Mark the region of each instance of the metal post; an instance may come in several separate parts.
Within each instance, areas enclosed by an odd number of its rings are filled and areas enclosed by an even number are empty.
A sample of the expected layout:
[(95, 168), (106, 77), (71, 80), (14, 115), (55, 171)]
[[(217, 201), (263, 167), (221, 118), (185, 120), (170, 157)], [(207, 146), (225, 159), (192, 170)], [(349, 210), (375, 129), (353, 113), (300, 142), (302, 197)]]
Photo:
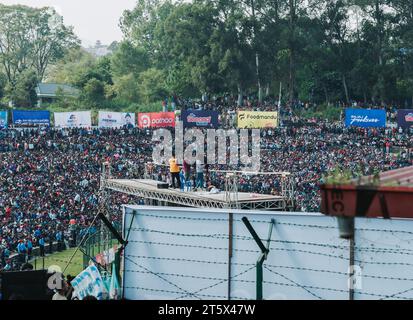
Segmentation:
[(354, 290), (353, 283), (351, 282), (354, 275), (354, 238), (352, 238), (348, 241), (350, 241), (350, 260), (349, 258), (350, 266), (350, 271), (349, 278), (350, 278), (349, 285), (350, 283), (349, 290), (349, 300), (354, 300)]
[(256, 300), (263, 300), (263, 264), (267, 257), (269, 253), (269, 248), (270, 246), (273, 227), (275, 225), (275, 221), (273, 218), (271, 221), (269, 232), (267, 240), (267, 246), (266, 248), (250, 223), (247, 217), (243, 217), (242, 220), (256, 242), (262, 253), (256, 263)]
[[(264, 259), (261, 258), (257, 261), (256, 266), (256, 300), (263, 300), (263, 265)], [(263, 255), (260, 256), (263, 257)]]
[(228, 249), (228, 291), (227, 296), (228, 294), (228, 300), (231, 300), (231, 286), (232, 270), (232, 266), (233, 246), (233, 214), (231, 211), (229, 214), (229, 235), (228, 240), (229, 238)]
[(350, 279), (349, 284), (349, 300), (354, 300), (355, 294), (354, 290), (354, 286), (352, 282), (354, 274), (355, 256), (355, 219), (353, 219), (352, 228), (352, 235), (349, 240), (350, 252), (349, 262), (350, 266), (350, 270), (349, 279)]

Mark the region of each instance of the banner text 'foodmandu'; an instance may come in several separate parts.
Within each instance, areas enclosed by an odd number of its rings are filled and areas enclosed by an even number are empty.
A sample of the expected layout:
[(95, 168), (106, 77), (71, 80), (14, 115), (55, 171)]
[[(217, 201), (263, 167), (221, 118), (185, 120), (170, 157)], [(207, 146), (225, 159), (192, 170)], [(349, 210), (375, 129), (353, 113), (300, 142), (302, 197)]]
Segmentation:
[(254, 128), (258, 129), (263, 128), (276, 128), (278, 125), (278, 112), (270, 112), (248, 111), (238, 111), (238, 128)]

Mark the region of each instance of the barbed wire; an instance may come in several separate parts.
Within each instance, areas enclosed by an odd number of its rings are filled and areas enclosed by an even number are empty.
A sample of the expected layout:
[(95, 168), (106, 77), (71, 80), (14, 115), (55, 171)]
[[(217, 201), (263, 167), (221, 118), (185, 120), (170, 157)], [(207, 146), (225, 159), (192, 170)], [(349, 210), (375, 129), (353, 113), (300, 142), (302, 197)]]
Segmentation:
[[(212, 288), (217, 286), (223, 283), (228, 282), (229, 279), (230, 281), (240, 276), (245, 274), (253, 269), (255, 269), (256, 266), (254, 264), (253, 266), (233, 276), (228, 279), (224, 279), (216, 283), (198, 290), (194, 292), (197, 294), (203, 291), (205, 291)], [(179, 298), (178, 299), (187, 297), (186, 296), (186, 295)]]
[(381, 265), (392, 265), (409, 266), (413, 266), (413, 264), (412, 263), (404, 262), (391, 262), (373, 261), (368, 261), (364, 260), (354, 259), (354, 262), (364, 264)]
[[(264, 265), (264, 268), (270, 272), (275, 274), (291, 282), (292, 284), (266, 280), (262, 281), (265, 284), (294, 287), (301, 288), (308, 292), (319, 299), (326, 300), (308, 289), (327, 291), (338, 292), (347, 294), (348, 290), (315, 286), (303, 285), (285, 276), (280, 273), (270, 269), (269, 267), (273, 267), (290, 268), (285, 266), (278, 266)], [(209, 277), (189, 275), (169, 273), (159, 273), (157, 274), (187, 278), (219, 281), (219, 283), (206, 287), (209, 288), (215, 286), (227, 281), (227, 279), (213, 277)], [(399, 295), (413, 290), (412, 288), (392, 295), (385, 295), (359, 291), (355, 291), (357, 294), (370, 296), (383, 298), (383, 299), (395, 297)], [(237, 279), (231, 279), (235, 282), (246, 283), (254, 283), (257, 281), (253, 280)], [(152, 272), (147, 271), (129, 270), (125, 270), (125, 272), (140, 273), (147, 274)], [(240, 274), (236, 276), (238, 276), (254, 268), (253, 267), (244, 271)], [(205, 295), (197, 293), (197, 295), (204, 296), (212, 296), (210, 295)], [(409, 298), (401, 297), (397, 298), (409, 300)], [(222, 296), (219, 297), (226, 299), (228, 297)], [(297, 268), (302, 269), (308, 270), (308, 268)], [(347, 275), (346, 273), (342, 273), (338, 272), (338, 273)], [(177, 293), (181, 294), (181, 292), (173, 292)], [(237, 297), (230, 297), (235, 299)], [(158, 291), (164, 291), (163, 289)], [(412, 281), (413, 279), (408, 279)]]
[[(201, 221), (216, 221), (227, 222), (230, 221), (226, 218), (199, 218), (187, 217), (171, 215), (155, 215), (151, 214), (139, 213), (139, 216), (143, 216), (150, 217), (166, 219), (182, 220)], [(335, 226), (324, 226), (309, 224), (304, 224), (276, 221), (276, 225), (284, 225), (288, 226), (301, 227), (321, 229), (339, 229)], [(357, 228), (354, 230), (359, 231), (379, 232), (394, 233), (402, 233), (406, 234), (413, 235), (413, 231), (399, 230), (380, 229), (374, 228)], [(271, 221), (250, 219), (250, 223), (263, 223), (267, 224), (272, 222)], [(242, 220), (234, 219), (233, 222), (242, 222)]]
[[(291, 286), (301, 288), (318, 299), (324, 299), (313, 290), (323, 290), (344, 293), (348, 293), (348, 290), (303, 285), (281, 273), (270, 269), (271, 268), (296, 270), (308, 272), (327, 273), (346, 276), (349, 276), (348, 272), (322, 269), (317, 268), (275, 265), (265, 265), (265, 269), (279, 276), (292, 284), (269, 281), (263, 281), (267, 284)], [(183, 233), (171, 231), (167, 231), (145, 228), (132, 228), (132, 230), (143, 232), (149, 232), (162, 234), (179, 237), (220, 239), (230, 240), (230, 235), (221, 233), (209, 234)], [(345, 255), (350, 247), (349, 245), (331, 244), (302, 241), (271, 239), (271, 243), (277, 243), (294, 245), (299, 246), (309, 246), (328, 249), (343, 250)], [(367, 246), (355, 246), (354, 249), (360, 252), (403, 255), (409, 256), (413, 255), (413, 250), (406, 248), (395, 248), (379, 246), (365, 247)], [(229, 247), (225, 247), (202, 245), (196, 245), (147, 241), (131, 240), (130, 243), (139, 243), (144, 244), (186, 248), (193, 248), (209, 250), (216, 250), (227, 251)], [(178, 258), (142, 256), (131, 256), (143, 259), (152, 259), (168, 261), (224, 265), (228, 265), (227, 261), (212, 261), (192, 259)], [(326, 250), (317, 251), (305, 250), (297, 248), (282, 248), (275, 246), (270, 251), (278, 251), (295, 252), (318, 255), (334, 258), (342, 259), (348, 261), (350, 258), (343, 255), (336, 255), (325, 252)], [(162, 275), (216, 281), (218, 282), (193, 293), (196, 294), (225, 282), (229, 280), (224, 278), (168, 273), (159, 273)], [(398, 261), (369, 261), (355, 258), (354, 263), (361, 264), (399, 266), (413, 266), (413, 263)], [(400, 299), (410, 300), (407, 298), (398, 296), (413, 290), (413, 288), (389, 295), (365, 292), (355, 290), (357, 294), (387, 299), (396, 297)], [(182, 220), (211, 221), (228, 222), (228, 219), (212, 218), (201, 218), (149, 215), (155, 218), (161, 218)], [(379, 274), (363, 274), (363, 277), (375, 279), (399, 281), (413, 281), (413, 278), (388, 276)], [(402, 230), (372, 229), (365, 228), (360, 228), (356, 231), (385, 232), (395, 234), (413, 234), (413, 232)], [(279, 222), (277, 220), (276, 224), (298, 227), (304, 227), (322, 229), (337, 229), (336, 227), (330, 226), (319, 226), (302, 224)], [(231, 263), (231, 265), (250, 266), (240, 274), (245, 273), (255, 268), (255, 264), (241, 263)], [(244, 241), (250, 241), (254, 239), (249, 236), (237, 235), (233, 235), (232, 239)], [(258, 250), (254, 250), (238, 248), (233, 248), (234, 252), (260, 253)], [(233, 281), (251, 283), (256, 281), (241, 279), (233, 279)], [(253, 223), (270, 223), (270, 221), (254, 220), (249, 221)], [(192, 293), (181, 293), (185, 295), (179, 297), (178, 299), (186, 297)], [(260, 239), (266, 242), (267, 239)], [(382, 245), (388, 245), (384, 243)]]
[[(169, 231), (165, 231), (153, 229), (145, 228), (132, 228), (130, 230), (143, 232), (164, 234), (168, 235), (184, 237), (191, 237), (208, 238), (223, 239), (227, 240), (231, 237), (226, 234), (219, 234), (221, 233), (213, 234), (200, 234), (182, 233)], [(308, 245), (329, 248), (348, 250), (349, 246), (344, 246), (318, 243), (298, 241), (282, 240), (269, 240), (272, 242), (278, 243), (293, 244)], [(249, 241), (254, 239), (253, 237), (247, 236), (233, 235), (232, 238), (238, 240), (244, 240)], [(267, 241), (268, 239), (261, 238), (262, 241)]]
[[(144, 232), (165, 234), (174, 236), (185, 237), (195, 237), (206, 238), (223, 239), (227, 240), (230, 237), (226, 234), (199, 234), (183, 233), (144, 228), (132, 228), (132, 230)], [(276, 243), (291, 244), (302, 245), (315, 246), (323, 248), (331, 248), (341, 250), (348, 250), (350, 246), (340, 245), (334, 245), (330, 244), (318, 243), (303, 241), (282, 240), (276, 239), (272, 239), (269, 241)], [(361, 251), (383, 253), (387, 253), (405, 255), (413, 255), (413, 250), (409, 249), (399, 248), (391, 248), (377, 247), (373, 248), (369, 247), (357, 247), (356, 245), (355, 249)], [(245, 241), (253, 240), (253, 238), (248, 236), (232, 235), (233, 239)], [(267, 241), (267, 239), (260, 239), (263, 241)]]
[(400, 298), (404, 299), (408, 299), (411, 300), (411, 298), (398, 297), (399, 295), (409, 292), (413, 290), (413, 288), (409, 288), (411, 289), (404, 290), (400, 292), (390, 295), (386, 296), (379, 300), (383, 300), (392, 298), (396, 297), (400, 299)]
[[(167, 290), (150, 288), (141, 287), (129, 286), (125, 286), (124, 289), (131, 289), (149, 291), (158, 292), (174, 294), (178, 294), (176, 295), (183, 294), (180, 292)], [(208, 298), (219, 299), (226, 299), (229, 297), (225, 296), (219, 295), (201, 294), (197, 294), (200, 296)], [(241, 297), (231, 296), (232, 299), (245, 300), (245, 297)], [(176, 298), (176, 300), (178, 299), (180, 298)]]
[(200, 298), (195, 295), (197, 294), (191, 293), (182, 288), (170, 281), (166, 279), (159, 274), (150, 270), (143, 266), (142, 266), (131, 259), (130, 259), (127, 257), (124, 258), (129, 261), (139, 267), (160, 278), (160, 279), (173, 286), (180, 290), (182, 295), (182, 292), (187, 293), (187, 295), (190, 295), (195, 297), (201, 300)]
[[(180, 258), (160, 257), (144, 256), (128, 255), (129, 257), (143, 259), (163, 260), (165, 261), (186, 262), (196, 263), (211, 264), (222, 265), (226, 265), (229, 263), (226, 261), (218, 261), (200, 260), (192, 259)], [(255, 266), (255, 264), (253, 263), (231, 263), (231, 265), (246, 266)]]
[[(174, 247), (195, 248), (211, 250), (223, 250), (228, 251), (228, 247), (218, 247), (206, 246), (194, 245), (180, 244), (170, 243), (156, 242), (148, 241), (130, 240), (129, 243), (138, 243), (154, 245), (161, 245)], [(280, 248), (276, 247), (277, 248), (271, 248), (271, 251), (276, 251), (297, 252), (309, 254), (318, 255), (334, 258), (349, 260), (349, 258), (337, 255), (328, 254), (326, 253), (307, 250), (295, 249)], [(243, 249), (233, 248), (233, 251), (237, 252), (260, 253), (260, 251), (256, 250)]]
[[(206, 246), (198, 245), (178, 244), (174, 243), (154, 242), (150, 241), (134, 240), (130, 240), (129, 243), (138, 243), (154, 245), (158, 245), (176, 247), (190, 248), (194, 248), (210, 250), (217, 250), (228, 251), (228, 247), (218, 247)], [(243, 252), (256, 253), (260, 253), (260, 251), (258, 250), (241, 249), (233, 248), (234, 251)]]
[[(302, 285), (297, 283), (294, 286), (299, 287), (304, 289), (305, 288), (317, 290), (331, 291), (344, 293), (348, 293), (348, 290), (331, 288), (312, 286)], [(355, 290), (354, 292), (357, 294), (384, 298), (389, 296), (387, 296), (382, 294), (378, 294), (360, 291)], [(286, 277), (279, 273), (275, 271), (268, 268), (268, 266), (264, 265), (264, 268), (270, 272), (280, 276), (286, 278)], [(285, 284), (276, 282), (267, 281), (263, 281), (264, 283), (280, 285), (292, 286), (292, 285)], [(406, 298), (400, 297), (398, 298), (403, 299), (410, 300), (410, 298)], [(394, 294), (397, 295), (402, 293), (397, 293), (399, 294)], [(292, 281), (291, 279), (288, 280)], [(413, 290), (413, 287), (412, 289), (409, 290)]]
[(320, 300), (324, 300), (325, 299), (309, 290), (304, 286), (283, 275), (282, 274), (275, 271), (271, 270), (268, 266), (264, 265), (264, 268), (270, 272), (279, 276), (292, 283), (296, 286), (301, 288), (313, 296)]

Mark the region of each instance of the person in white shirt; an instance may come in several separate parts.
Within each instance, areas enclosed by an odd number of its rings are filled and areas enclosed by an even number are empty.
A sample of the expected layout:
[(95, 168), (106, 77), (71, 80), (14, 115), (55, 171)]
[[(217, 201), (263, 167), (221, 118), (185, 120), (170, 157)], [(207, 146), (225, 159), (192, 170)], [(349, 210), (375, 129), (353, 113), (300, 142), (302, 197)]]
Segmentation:
[(204, 189), (204, 172), (205, 166), (201, 160), (197, 159), (196, 162), (196, 188)]

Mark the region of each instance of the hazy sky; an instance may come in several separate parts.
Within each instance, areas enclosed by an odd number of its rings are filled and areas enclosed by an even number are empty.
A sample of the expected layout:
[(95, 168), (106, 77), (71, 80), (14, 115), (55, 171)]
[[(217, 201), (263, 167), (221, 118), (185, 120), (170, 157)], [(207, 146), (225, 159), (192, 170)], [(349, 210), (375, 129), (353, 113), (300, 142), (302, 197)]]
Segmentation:
[(0, 3), (8, 5), (13, 4), (21, 4), (36, 7), (53, 6), (64, 18), (65, 24), (74, 26), (75, 33), (82, 41), (84, 46), (96, 43), (96, 40), (100, 40), (105, 44), (110, 44), (113, 40), (122, 40), (122, 34), (118, 25), (119, 20), (124, 10), (133, 8), (137, 0), (0, 0)]

